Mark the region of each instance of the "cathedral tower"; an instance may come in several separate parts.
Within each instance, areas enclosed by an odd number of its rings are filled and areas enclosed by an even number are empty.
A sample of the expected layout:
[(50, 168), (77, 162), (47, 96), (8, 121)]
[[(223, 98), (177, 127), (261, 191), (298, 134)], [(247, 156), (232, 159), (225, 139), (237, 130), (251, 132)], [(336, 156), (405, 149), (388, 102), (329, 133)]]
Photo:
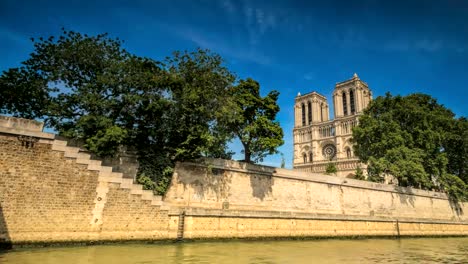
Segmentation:
[(294, 148), (294, 168), (303, 171), (323, 173), (330, 162), (335, 163), (338, 170), (337, 176), (348, 177), (353, 177), (357, 166), (365, 167), (365, 164), (360, 164), (359, 160), (354, 156), (351, 140), (352, 132), (352, 128), (357, 125), (358, 117), (368, 105), (372, 98), (372, 93), (367, 84), (355, 74), (351, 79), (336, 84), (333, 95), (334, 120), (329, 120), (329, 109), (326, 97), (315, 92), (302, 95), (299, 93), (295, 100), (295, 125), (293, 130)]

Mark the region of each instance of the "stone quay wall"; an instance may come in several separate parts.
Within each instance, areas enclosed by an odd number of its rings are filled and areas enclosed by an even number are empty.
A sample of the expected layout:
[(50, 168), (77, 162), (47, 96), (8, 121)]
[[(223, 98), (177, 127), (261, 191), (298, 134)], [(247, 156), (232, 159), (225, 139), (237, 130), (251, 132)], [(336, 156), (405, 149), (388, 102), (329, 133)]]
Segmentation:
[(102, 166), (100, 160), (92, 160), (89, 153), (82, 152), (79, 147), (69, 147), (65, 141), (55, 139), (55, 135), (42, 132), (42, 127), (17, 125), (28, 123), (25, 119), (3, 118), (4, 122), (0, 118), (0, 244), (65, 243), (103, 241), (148, 240), (175, 239), (177, 230), (172, 227), (173, 221), (169, 215), (169, 209), (162, 201), (162, 197), (153, 195), (152, 191), (142, 190), (142, 186), (134, 183), (132, 179), (125, 178), (122, 173), (112, 171), (112, 167)]
[(164, 200), (173, 207), (178, 207), (185, 211), (185, 238), (273, 237), (393, 236), (409, 236), (468, 235), (468, 204), (464, 203), (455, 204), (450, 202), (445, 194), (441, 193), (374, 183), (330, 176), (222, 160), (206, 160), (201, 162), (177, 164), (170, 188)]
[(142, 240), (146, 241), (188, 239), (283, 237), (387, 236), (468, 235), (468, 204), (449, 202), (445, 194), (366, 182), (323, 175), (222, 160), (204, 160), (177, 164), (169, 190), (164, 197), (155, 195), (150, 191), (142, 190), (142, 186), (109, 167), (103, 166), (101, 161), (92, 159), (90, 154), (59, 139), (53, 134), (42, 132), (42, 124), (34, 121), (0, 116), (0, 244), (61, 243)]

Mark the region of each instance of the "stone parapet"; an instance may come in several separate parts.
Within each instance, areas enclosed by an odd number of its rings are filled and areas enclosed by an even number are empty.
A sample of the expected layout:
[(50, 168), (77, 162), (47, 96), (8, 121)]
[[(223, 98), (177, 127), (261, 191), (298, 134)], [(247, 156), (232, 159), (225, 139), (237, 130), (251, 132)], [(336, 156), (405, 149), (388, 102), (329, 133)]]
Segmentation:
[(43, 128), (43, 123), (33, 120), (4, 116), (0, 116), (0, 133), (18, 135), (38, 138), (49, 139), (54, 139), (55, 135), (50, 133), (46, 133), (42, 132)]

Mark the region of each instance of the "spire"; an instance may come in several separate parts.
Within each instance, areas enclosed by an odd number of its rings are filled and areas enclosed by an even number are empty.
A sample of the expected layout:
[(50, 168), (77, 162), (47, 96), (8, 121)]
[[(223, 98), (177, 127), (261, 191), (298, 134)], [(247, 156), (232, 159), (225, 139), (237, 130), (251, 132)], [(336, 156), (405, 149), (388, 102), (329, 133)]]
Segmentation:
[(357, 74), (358, 73), (354, 73), (353, 78), (359, 78)]
[(298, 97), (302, 95), (301, 94), (299, 91), (297, 95)]

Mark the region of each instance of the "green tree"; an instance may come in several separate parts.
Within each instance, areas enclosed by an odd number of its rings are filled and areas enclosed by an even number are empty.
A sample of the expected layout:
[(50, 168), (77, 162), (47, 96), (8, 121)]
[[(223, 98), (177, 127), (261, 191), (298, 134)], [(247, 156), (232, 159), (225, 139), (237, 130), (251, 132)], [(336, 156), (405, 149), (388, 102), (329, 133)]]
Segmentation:
[[(0, 112), (28, 118), (44, 118), (47, 125), (56, 129), (61, 135), (82, 140), (89, 150), (101, 156), (111, 156), (117, 152), (120, 146), (126, 146), (138, 150), (141, 182), (146, 182), (145, 186), (163, 192), (168, 183), (172, 167), (176, 161), (201, 157), (230, 157), (226, 145), (232, 134), (221, 125), (218, 119), (226, 112), (226, 102), (230, 102), (228, 91), (236, 78), (222, 64), (221, 56), (202, 50), (191, 52), (177, 52), (162, 62), (134, 55), (123, 49), (121, 40), (109, 38), (106, 34), (90, 36), (66, 30), (57, 38), (39, 39), (34, 41), (34, 51), (21, 67), (8, 70), (0, 76)], [(148, 178), (152, 180), (155, 184), (148, 184)]]
[(275, 121), (276, 115), (280, 109), (277, 103), (279, 94), (275, 89), (262, 98), (260, 94), (260, 84), (252, 79), (248, 79), (239, 81), (239, 84), (231, 89), (230, 94), (234, 104), (229, 107), (232, 114), (226, 121), (228, 130), (233, 132), (235, 136), (239, 139), (243, 146), (244, 162), (261, 162), (266, 155), (277, 153), (277, 148), (283, 144), (283, 131), (279, 124), (279, 122)]
[(460, 117), (453, 122), (451, 127), (449, 128), (444, 148), (446, 152), (448, 160), (447, 168), (447, 172), (457, 176), (461, 179), (468, 185), (468, 121), (466, 117)]
[(203, 50), (197, 50), (196, 52), (186, 53), (176, 52), (165, 61), (165, 68), (168, 73), (171, 96), (171, 107), (168, 113), (170, 124), (169, 140), (173, 149), (174, 157), (179, 160), (197, 158), (201, 156), (221, 158), (230, 158), (231, 153), (227, 152), (227, 142), (233, 137), (220, 122), (221, 118), (231, 116), (229, 109), (229, 92), (236, 77), (227, 68), (222, 65), (223, 61), (220, 56)]
[[(455, 146), (466, 146), (465, 138), (456, 136), (462, 132), (464, 119), (457, 120), (451, 111), (438, 103), (434, 98), (423, 94), (413, 94), (405, 97), (386, 94), (386, 96), (376, 98), (364, 112), (359, 121), (359, 125), (353, 129), (353, 139), (355, 143), (355, 152), (361, 161), (368, 163), (369, 180), (379, 180), (383, 174), (393, 175), (401, 186), (412, 186), (424, 189), (443, 188), (446, 192), (458, 195), (457, 199), (465, 199), (467, 194), (461, 195), (462, 191), (448, 191), (452, 190), (466, 190), (465, 184), (462, 180), (466, 172), (466, 162), (464, 166), (460, 161), (468, 158), (465, 152), (456, 150)], [(454, 176), (460, 180), (454, 180)]]
[(50, 98), (49, 93), (56, 92), (56, 90), (47, 86), (47, 81), (37, 76), (31, 76), (26, 68), (13, 68), (3, 72), (0, 78), (0, 114), (10, 114), (17, 117), (28, 118), (32, 119), (38, 117), (44, 116), (46, 114), (50, 104)]
[(331, 162), (327, 164), (326, 169), (326, 174), (332, 175), (330, 174), (335, 174), (337, 173), (337, 169), (335, 163), (334, 163)]
[(364, 175), (363, 171), (359, 165), (358, 165), (355, 172), (355, 179), (360, 180), (364, 180), (366, 179)]

